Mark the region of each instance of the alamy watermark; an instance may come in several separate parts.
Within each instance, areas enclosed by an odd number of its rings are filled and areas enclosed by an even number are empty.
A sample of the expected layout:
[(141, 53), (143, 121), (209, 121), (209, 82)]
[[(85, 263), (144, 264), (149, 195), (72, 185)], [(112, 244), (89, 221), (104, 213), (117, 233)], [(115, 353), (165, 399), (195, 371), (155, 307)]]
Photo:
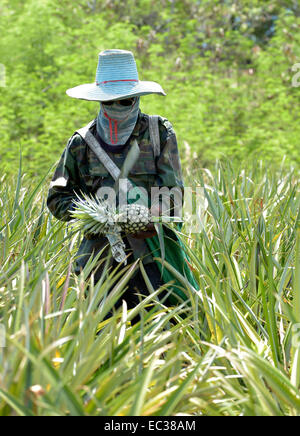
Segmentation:
[(4, 65), (0, 63), (0, 87), (5, 87), (6, 85), (6, 69)]
[(6, 331), (5, 326), (2, 324), (0, 324), (0, 348), (4, 348), (6, 345), (6, 339), (5, 341)]
[(292, 333), (292, 345), (295, 349), (296, 348), (300, 347), (300, 323), (295, 323), (292, 327), (291, 329)]
[[(136, 204), (147, 205), (150, 203), (152, 210), (159, 206), (163, 222), (172, 222), (172, 217), (176, 217), (185, 223), (185, 229), (191, 233), (199, 233), (203, 228), (204, 213), (206, 209), (206, 201), (203, 187), (187, 187), (181, 188), (177, 186), (170, 188), (164, 186), (160, 187), (155, 186), (151, 187), (151, 193), (141, 186), (129, 187), (126, 179), (120, 179), (118, 193), (118, 203), (119, 207), (126, 205), (132, 201)], [(110, 187), (100, 187), (97, 192), (96, 196), (103, 201), (107, 202), (113, 210), (116, 210), (117, 198), (117, 194), (114, 188)], [(124, 223), (128, 218), (124, 216)]]

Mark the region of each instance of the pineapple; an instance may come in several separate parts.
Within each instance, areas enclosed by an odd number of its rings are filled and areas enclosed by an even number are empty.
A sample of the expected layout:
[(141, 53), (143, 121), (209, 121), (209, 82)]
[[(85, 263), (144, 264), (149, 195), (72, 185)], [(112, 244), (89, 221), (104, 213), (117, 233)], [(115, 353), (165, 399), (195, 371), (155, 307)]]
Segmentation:
[(125, 249), (126, 248), (121, 236), (122, 231), (127, 234), (131, 233), (135, 233), (141, 230), (147, 230), (147, 225), (150, 220), (150, 214), (147, 207), (134, 204), (130, 205), (121, 206), (117, 212), (109, 203), (97, 198), (92, 198), (82, 193), (82, 199), (78, 195), (78, 200), (75, 201), (75, 210), (71, 213), (74, 219), (74, 227), (87, 233), (92, 234), (104, 234), (110, 243), (112, 255), (117, 262), (122, 262), (127, 263)]
[(120, 207), (118, 215), (116, 217), (116, 221), (120, 226), (123, 231), (127, 234), (134, 233), (141, 231), (147, 230), (147, 225), (150, 221), (150, 213), (148, 208), (144, 206), (137, 204), (131, 204), (125, 205)]
[(78, 200), (74, 200), (75, 208), (72, 212), (74, 228), (78, 230), (82, 230), (86, 233), (95, 235), (102, 234), (106, 236), (110, 244), (113, 257), (119, 262), (123, 261), (126, 265), (125, 245), (122, 240), (121, 233), (132, 234), (147, 230), (147, 225), (151, 222), (161, 222), (163, 218), (166, 218), (172, 221), (182, 221), (175, 218), (168, 217), (151, 217), (149, 209), (145, 206), (137, 204), (128, 204), (120, 206), (117, 210), (111, 206), (108, 202), (97, 198), (92, 198), (82, 193), (80, 198), (78, 195)]
[(75, 201), (75, 209), (72, 213), (73, 217), (80, 221), (78, 224), (85, 232), (92, 234), (104, 234), (115, 228), (116, 231), (122, 231), (127, 234), (136, 233), (143, 230), (147, 230), (147, 225), (150, 221), (151, 216), (148, 208), (138, 204), (129, 204), (123, 205), (118, 209), (116, 210), (112, 207), (108, 203), (97, 198), (93, 199), (83, 194), (82, 197)]

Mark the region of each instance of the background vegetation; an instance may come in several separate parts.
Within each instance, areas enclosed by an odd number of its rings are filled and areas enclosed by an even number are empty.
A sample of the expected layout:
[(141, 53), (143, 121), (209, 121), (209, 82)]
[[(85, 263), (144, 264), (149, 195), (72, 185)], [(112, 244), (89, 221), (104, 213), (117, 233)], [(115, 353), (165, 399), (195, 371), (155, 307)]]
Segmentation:
[(271, 0), (262, 1), (164, 0), (158, 2), (147, 0), (64, 1), (52, 0), (2, 0), (0, 7), (0, 62), (6, 67), (6, 87), (0, 87), (0, 170), (15, 174), (18, 163), (19, 145), (23, 151), (25, 172), (35, 175), (41, 174), (57, 160), (72, 133), (97, 115), (98, 103), (70, 99), (65, 93), (66, 88), (94, 81), (99, 50), (110, 48), (131, 49), (135, 55), (141, 79), (158, 81), (168, 93), (167, 97), (147, 96), (142, 99), (142, 110), (147, 113), (158, 113), (168, 118), (174, 125), (183, 157), (185, 140), (198, 157), (197, 165), (209, 167), (218, 156), (225, 155), (238, 162), (251, 156), (260, 156), (264, 161), (279, 163), (284, 155), (293, 164), (299, 163), (298, 144), (299, 133), (298, 112), (299, 89), (292, 86), (292, 67), (300, 57), (300, 9), (297, 1)]

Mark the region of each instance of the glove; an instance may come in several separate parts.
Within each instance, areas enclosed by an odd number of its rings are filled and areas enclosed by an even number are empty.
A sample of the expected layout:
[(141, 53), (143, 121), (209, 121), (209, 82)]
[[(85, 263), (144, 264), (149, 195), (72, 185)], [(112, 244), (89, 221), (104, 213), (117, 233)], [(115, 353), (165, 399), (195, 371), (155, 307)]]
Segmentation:
[(141, 231), (138, 232), (131, 235), (133, 238), (140, 239), (144, 239), (155, 236), (156, 235), (156, 231), (153, 223), (149, 223), (148, 225), (147, 223), (147, 230)]

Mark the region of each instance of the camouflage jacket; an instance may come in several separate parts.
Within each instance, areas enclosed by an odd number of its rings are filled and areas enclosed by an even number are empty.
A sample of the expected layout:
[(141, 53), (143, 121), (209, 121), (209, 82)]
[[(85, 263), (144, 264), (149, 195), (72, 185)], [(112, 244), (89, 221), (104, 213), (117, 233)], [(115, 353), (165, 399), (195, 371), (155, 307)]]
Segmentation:
[[(175, 133), (171, 124), (166, 118), (159, 117), (159, 127), (161, 147), (160, 156), (154, 158), (153, 148), (150, 142), (149, 125), (149, 116), (139, 111), (137, 122), (130, 138), (124, 146), (112, 146), (114, 151), (105, 150), (118, 167), (121, 168), (130, 146), (130, 141), (135, 137), (140, 148), (140, 157), (130, 172), (129, 177), (136, 185), (144, 187), (150, 196), (151, 186), (179, 187), (183, 191), (183, 181), (180, 160)], [(80, 195), (80, 191), (94, 195), (101, 186), (114, 186), (114, 180), (79, 134), (74, 134), (69, 140), (56, 169), (49, 190), (47, 201), (47, 205), (51, 213), (58, 219), (64, 221), (69, 221), (71, 217), (70, 213), (73, 207), (73, 202), (76, 193)], [(97, 137), (96, 129), (94, 125), (90, 131)]]

